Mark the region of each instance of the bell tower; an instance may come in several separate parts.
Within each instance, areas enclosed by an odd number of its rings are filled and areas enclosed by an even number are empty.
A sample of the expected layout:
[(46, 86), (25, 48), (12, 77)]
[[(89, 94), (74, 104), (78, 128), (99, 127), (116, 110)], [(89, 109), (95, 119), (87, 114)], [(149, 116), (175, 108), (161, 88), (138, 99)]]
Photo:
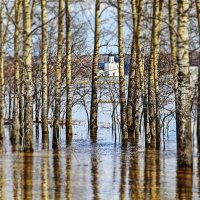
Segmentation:
[(108, 56), (108, 62), (110, 63), (114, 63), (115, 61), (114, 60), (114, 56), (111, 52)]

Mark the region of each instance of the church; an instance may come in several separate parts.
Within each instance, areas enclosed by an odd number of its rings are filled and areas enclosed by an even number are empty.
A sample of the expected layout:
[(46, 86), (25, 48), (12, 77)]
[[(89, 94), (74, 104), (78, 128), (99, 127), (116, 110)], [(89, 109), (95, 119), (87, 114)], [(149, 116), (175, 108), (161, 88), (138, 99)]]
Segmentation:
[(104, 63), (104, 70), (100, 70), (99, 73), (99, 75), (107, 76), (112, 77), (118, 77), (119, 75), (119, 63), (115, 61), (115, 56), (111, 53), (108, 55), (107, 62)]

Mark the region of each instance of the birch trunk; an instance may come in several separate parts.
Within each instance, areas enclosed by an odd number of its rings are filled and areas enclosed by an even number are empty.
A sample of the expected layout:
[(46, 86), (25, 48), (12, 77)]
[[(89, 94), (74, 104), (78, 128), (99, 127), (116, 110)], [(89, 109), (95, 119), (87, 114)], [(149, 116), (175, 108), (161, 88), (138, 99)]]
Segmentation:
[[(20, 89), (19, 105), (19, 114), (20, 130), (20, 142), (21, 150), (23, 149), (24, 143), (24, 116), (25, 100), (25, 86), (24, 81), (25, 77), (24, 74), (25, 70), (23, 65), (21, 65), (19, 69), (20, 73), (20, 87), (19, 91)], [(24, 9), (24, 3), (22, 0), (22, 12), (25, 12), (23, 11)], [(23, 15), (23, 24), (25, 19), (24, 14)]]
[(142, 19), (141, 14), (143, 1), (140, 1), (132, 0), (132, 8), (133, 30), (132, 48), (131, 57), (131, 62), (129, 76), (128, 98), (127, 105), (127, 119), (128, 125), (129, 135), (135, 137), (139, 132), (139, 128), (140, 108), (140, 96), (141, 92), (144, 89), (142, 84), (145, 82), (141, 81), (144, 79), (143, 71), (143, 67), (141, 51), (142, 28)]
[(154, 0), (153, 9), (154, 9), (153, 14), (153, 21), (152, 30), (151, 45), (150, 64), (149, 73), (148, 98), (149, 117), (150, 135), (147, 136), (148, 139), (149, 137), (151, 142), (154, 139), (155, 142), (156, 134), (156, 117), (155, 119), (156, 114), (155, 105), (156, 105), (155, 96), (155, 88), (154, 69), (154, 65), (155, 47), (156, 29), (155, 25), (157, 25), (158, 21), (155, 16), (158, 15), (159, 9), (159, 2), (158, 0)]
[(97, 122), (98, 109), (97, 92), (98, 92), (97, 83), (98, 64), (99, 58), (99, 48), (100, 22), (100, 0), (96, 0), (95, 17), (95, 31), (94, 50), (93, 62), (92, 71), (92, 87), (91, 102), (90, 121), (90, 136), (92, 140), (96, 141), (97, 137), (97, 131), (98, 127)]
[(173, 71), (174, 89), (175, 96), (175, 100), (176, 118), (176, 131), (178, 132), (179, 129), (178, 128), (179, 123), (178, 122), (178, 88), (178, 69), (176, 61), (176, 56), (177, 52), (176, 45), (176, 40), (175, 25), (175, 21), (174, 4), (174, 0), (169, 0), (169, 21), (170, 29), (169, 27), (170, 37), (170, 41), (171, 55), (171, 59)]
[(15, 73), (14, 78), (14, 86), (15, 84), (14, 92), (14, 96), (13, 115), (13, 123), (11, 139), (13, 143), (17, 146), (18, 146), (19, 142), (20, 127), (19, 120), (19, 79), (19, 44), (20, 26), (20, 22), (21, 4), (21, 0), (15, 0), (15, 24), (14, 43), (14, 61), (15, 66), (14, 73)]
[(24, 137), (24, 151), (33, 151), (34, 147), (33, 132), (33, 125), (32, 96), (32, 65), (31, 67), (32, 61), (32, 53), (31, 34), (30, 36), (31, 30), (31, 17), (30, 0), (24, 0), (23, 3), (23, 17), (24, 23), (23, 21), (24, 28), (23, 32), (24, 31), (23, 35), (24, 39), (24, 56), (23, 54), (24, 60), (24, 75), (25, 93), (24, 91), (25, 99), (24, 119), (24, 132), (25, 130)]
[[(9, 86), (9, 95), (8, 93), (9, 99), (9, 108), (8, 119), (11, 120), (12, 120), (12, 94), (11, 83), (9, 82), (8, 86), (9, 84), (8, 88)], [(12, 133), (11, 132), (11, 134), (12, 134)]]
[(48, 148), (48, 89), (47, 70), (47, 44), (46, 19), (46, 0), (41, 0), (41, 5), (42, 29), (42, 138), (43, 148)]
[(71, 70), (71, 24), (70, 7), (70, 0), (66, 0), (66, 79), (67, 95), (66, 112), (66, 138), (69, 140), (71, 140), (72, 136), (72, 102), (73, 98), (72, 87)]
[(5, 92), (4, 77), (4, 49), (3, 32), (3, 26), (4, 4), (6, 2), (2, 1), (0, 6), (0, 152), (3, 151), (4, 137), (5, 133), (4, 120), (4, 96)]
[(136, 64), (136, 40), (136, 35), (137, 17), (138, 17), (136, 9), (136, 0), (133, 0), (131, 1), (132, 5), (132, 11), (133, 29), (132, 45), (131, 52), (131, 60), (129, 72), (129, 81), (128, 90), (127, 109), (127, 123), (129, 135), (129, 137), (134, 137), (134, 121), (133, 117), (135, 113), (134, 113), (133, 109), (134, 105), (134, 101), (135, 83), (135, 78), (136, 74), (135, 69), (137, 67)]
[(19, 105), (19, 115), (20, 131), (20, 143), (21, 149), (23, 149), (24, 137), (24, 104), (25, 106), (24, 99), (24, 68), (22, 64), (19, 69), (20, 71), (20, 86), (19, 91), (20, 89)]
[[(200, 71), (199, 69), (198, 76), (198, 97), (197, 112), (197, 131), (198, 145), (200, 148)], [(198, 22), (199, 38), (199, 43), (200, 41), (200, 0), (196, 0), (196, 6), (197, 14)], [(199, 57), (199, 68), (200, 66), (200, 55)]]
[(136, 37), (136, 64), (137, 62), (136, 68), (136, 72), (135, 81), (136, 85), (135, 90), (136, 88), (135, 102), (134, 100), (135, 112), (134, 118), (135, 124), (135, 135), (137, 136), (139, 133), (139, 129), (141, 113), (140, 108), (141, 107), (140, 98), (141, 94), (143, 94), (144, 90), (144, 73), (142, 57), (142, 51), (141, 53), (142, 45), (142, 10), (143, 0), (139, 0), (141, 1), (137, 1), (137, 17), (136, 35), (135, 39)]
[(162, 20), (164, 16), (164, 0), (160, 0), (159, 2), (159, 6), (158, 23), (158, 30), (156, 32), (156, 38), (157, 44), (155, 46), (155, 54), (154, 59), (155, 57), (154, 66), (154, 73), (155, 85), (155, 89), (156, 107), (156, 145), (158, 149), (160, 146), (160, 137), (161, 131), (160, 122), (161, 124), (160, 115), (160, 103), (159, 90), (158, 69), (159, 56), (160, 48), (160, 34), (162, 22)]
[(158, 63), (160, 47), (160, 37), (161, 21), (163, 9), (164, 1), (154, 0), (153, 7), (153, 19), (152, 32), (151, 47), (150, 62), (149, 77), (148, 98), (149, 114), (149, 118), (150, 130), (151, 136), (147, 136), (151, 138), (151, 142), (153, 143), (157, 142), (158, 145), (160, 142), (160, 114), (159, 101), (158, 74)]
[(128, 137), (127, 117), (126, 100), (125, 87), (124, 68), (124, 52), (123, 31), (123, 26), (122, 7), (122, 0), (118, 0), (117, 3), (118, 1), (118, 43), (119, 61), (119, 84), (120, 102), (121, 121), (121, 125), (122, 137), (123, 139), (127, 139)]
[(178, 76), (178, 93), (179, 117), (178, 121), (179, 125), (179, 130), (177, 133), (177, 142), (178, 164), (180, 166), (192, 166), (192, 143), (191, 120), (191, 106), (190, 87), (190, 83), (189, 60), (189, 37), (188, 22), (188, 18), (189, 0), (178, 0), (178, 31), (177, 50), (177, 54)]
[(63, 4), (63, 0), (59, 0), (59, 8), (58, 27), (58, 39), (57, 52), (56, 71), (56, 77), (55, 96), (55, 106), (54, 115), (53, 134), (53, 142), (52, 147), (55, 148), (53, 149), (58, 148), (59, 140), (59, 128), (60, 110), (61, 92), (61, 69), (62, 53), (63, 35), (63, 11), (64, 7)]

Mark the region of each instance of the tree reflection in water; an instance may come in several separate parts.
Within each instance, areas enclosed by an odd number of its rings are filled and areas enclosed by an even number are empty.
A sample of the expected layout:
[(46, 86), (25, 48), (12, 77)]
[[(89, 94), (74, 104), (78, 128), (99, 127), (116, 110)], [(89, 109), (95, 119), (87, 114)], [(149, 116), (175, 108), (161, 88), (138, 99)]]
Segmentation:
[(20, 185), (21, 186), (22, 185), (21, 180), (22, 180), (21, 175), (22, 171), (23, 171), (21, 166), (19, 162), (17, 162), (14, 160), (13, 159), (12, 165), (13, 169), (12, 167), (13, 179), (13, 184), (14, 192), (13, 190), (14, 195), (14, 199), (17, 199), (15, 200), (19, 199), (19, 193), (21, 189)]
[(53, 164), (54, 180), (54, 184), (55, 188), (54, 195), (54, 199), (59, 200), (61, 199), (61, 175), (60, 156), (60, 152), (56, 150), (53, 153)]
[(24, 153), (23, 160), (23, 170), (24, 174), (23, 178), (24, 182), (23, 187), (23, 195), (24, 199), (32, 199), (34, 194), (33, 193), (33, 189), (32, 191), (34, 182), (33, 175), (34, 170), (33, 167), (33, 153)]
[(65, 199), (69, 200), (72, 200), (72, 182), (71, 184), (72, 180), (72, 149), (70, 147), (69, 145), (68, 150), (66, 154), (66, 196), (67, 198)]
[(144, 160), (145, 164), (144, 173), (145, 174), (144, 181), (144, 189), (145, 199), (160, 199), (160, 193), (159, 188), (160, 180), (159, 182), (160, 176), (160, 160), (159, 155), (160, 157), (159, 151), (158, 151), (154, 148), (147, 148), (145, 152), (145, 156)]
[(49, 199), (48, 190), (49, 187), (48, 182), (48, 176), (49, 172), (48, 167), (48, 161), (49, 163), (48, 159), (48, 155), (44, 155), (42, 158), (42, 199), (47, 200)]
[(176, 178), (177, 184), (176, 186), (177, 190), (176, 199), (181, 200), (186, 200), (193, 199), (192, 196), (193, 177), (193, 169), (191, 168), (177, 168), (177, 174)]
[(197, 153), (195, 156), (193, 169), (181, 168), (177, 168), (176, 161), (176, 150), (173, 150), (174, 144), (169, 143), (164, 151), (161, 144), (160, 151), (153, 148), (145, 149), (140, 140), (121, 143), (116, 140), (103, 135), (101, 139), (95, 144), (90, 142), (90, 139), (79, 139), (79, 136), (75, 137), (71, 143), (66, 146), (66, 141), (62, 139), (61, 147), (58, 151), (48, 150), (38, 150), (32, 153), (17, 153), (14, 149), (7, 147), (8, 152), (0, 157), (0, 199), (62, 199), (75, 200), (92, 199), (96, 200), (103, 199), (125, 199), (135, 200), (150, 199), (200, 199), (200, 159)]
[(4, 169), (5, 171), (4, 167), (4, 163), (2, 162), (1, 162), (0, 167), (0, 198), (5, 199), (5, 178)]
[(140, 172), (141, 170), (139, 164), (139, 156), (137, 150), (134, 149), (138, 146), (131, 142), (130, 145), (129, 149), (130, 153), (129, 160), (129, 196), (131, 200), (134, 200), (139, 199), (137, 200), (143, 199), (143, 195), (141, 186), (140, 181), (140, 177), (141, 173)]
[(100, 159), (99, 157), (98, 148), (92, 141), (91, 148), (91, 182), (93, 194), (93, 198), (94, 200), (98, 200), (100, 199), (99, 196), (99, 179), (98, 181), (99, 175), (98, 168)]
[(121, 175), (120, 188), (120, 200), (122, 200), (126, 199), (126, 181), (127, 169), (126, 171), (127, 165), (127, 153), (126, 155), (127, 149), (127, 145), (128, 145), (127, 141), (123, 141), (122, 143), (121, 156), (120, 160), (121, 164), (121, 168), (120, 171)]

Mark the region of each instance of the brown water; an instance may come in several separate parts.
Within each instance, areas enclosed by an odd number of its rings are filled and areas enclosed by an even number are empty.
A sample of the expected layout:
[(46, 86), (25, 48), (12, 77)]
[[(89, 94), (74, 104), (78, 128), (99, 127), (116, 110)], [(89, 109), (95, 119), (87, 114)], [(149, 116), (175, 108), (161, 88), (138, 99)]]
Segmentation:
[(61, 146), (59, 151), (54, 151), (51, 149), (48, 151), (41, 150), (40, 137), (36, 143), (36, 151), (33, 153), (13, 153), (7, 136), (5, 147), (6, 153), (0, 157), (0, 199), (6, 199), (10, 200), (15, 199), (69, 199), (80, 200), (101, 199), (105, 200), (130, 199), (156, 199), (167, 200), (178, 199), (182, 200), (187, 199), (200, 199), (200, 159), (198, 154), (194, 151), (194, 162), (193, 169), (182, 168), (178, 169), (176, 163), (176, 148), (174, 134), (170, 135), (166, 141), (165, 150), (163, 144), (160, 151), (152, 150), (144, 150), (143, 137), (139, 140), (139, 145), (135, 145), (129, 142), (126, 146), (121, 144), (119, 138), (115, 139), (112, 135), (109, 130), (105, 129), (100, 130), (99, 138), (97, 144), (91, 144), (87, 133), (76, 127), (72, 144), (66, 147), (64, 138), (64, 130), (61, 134)]

